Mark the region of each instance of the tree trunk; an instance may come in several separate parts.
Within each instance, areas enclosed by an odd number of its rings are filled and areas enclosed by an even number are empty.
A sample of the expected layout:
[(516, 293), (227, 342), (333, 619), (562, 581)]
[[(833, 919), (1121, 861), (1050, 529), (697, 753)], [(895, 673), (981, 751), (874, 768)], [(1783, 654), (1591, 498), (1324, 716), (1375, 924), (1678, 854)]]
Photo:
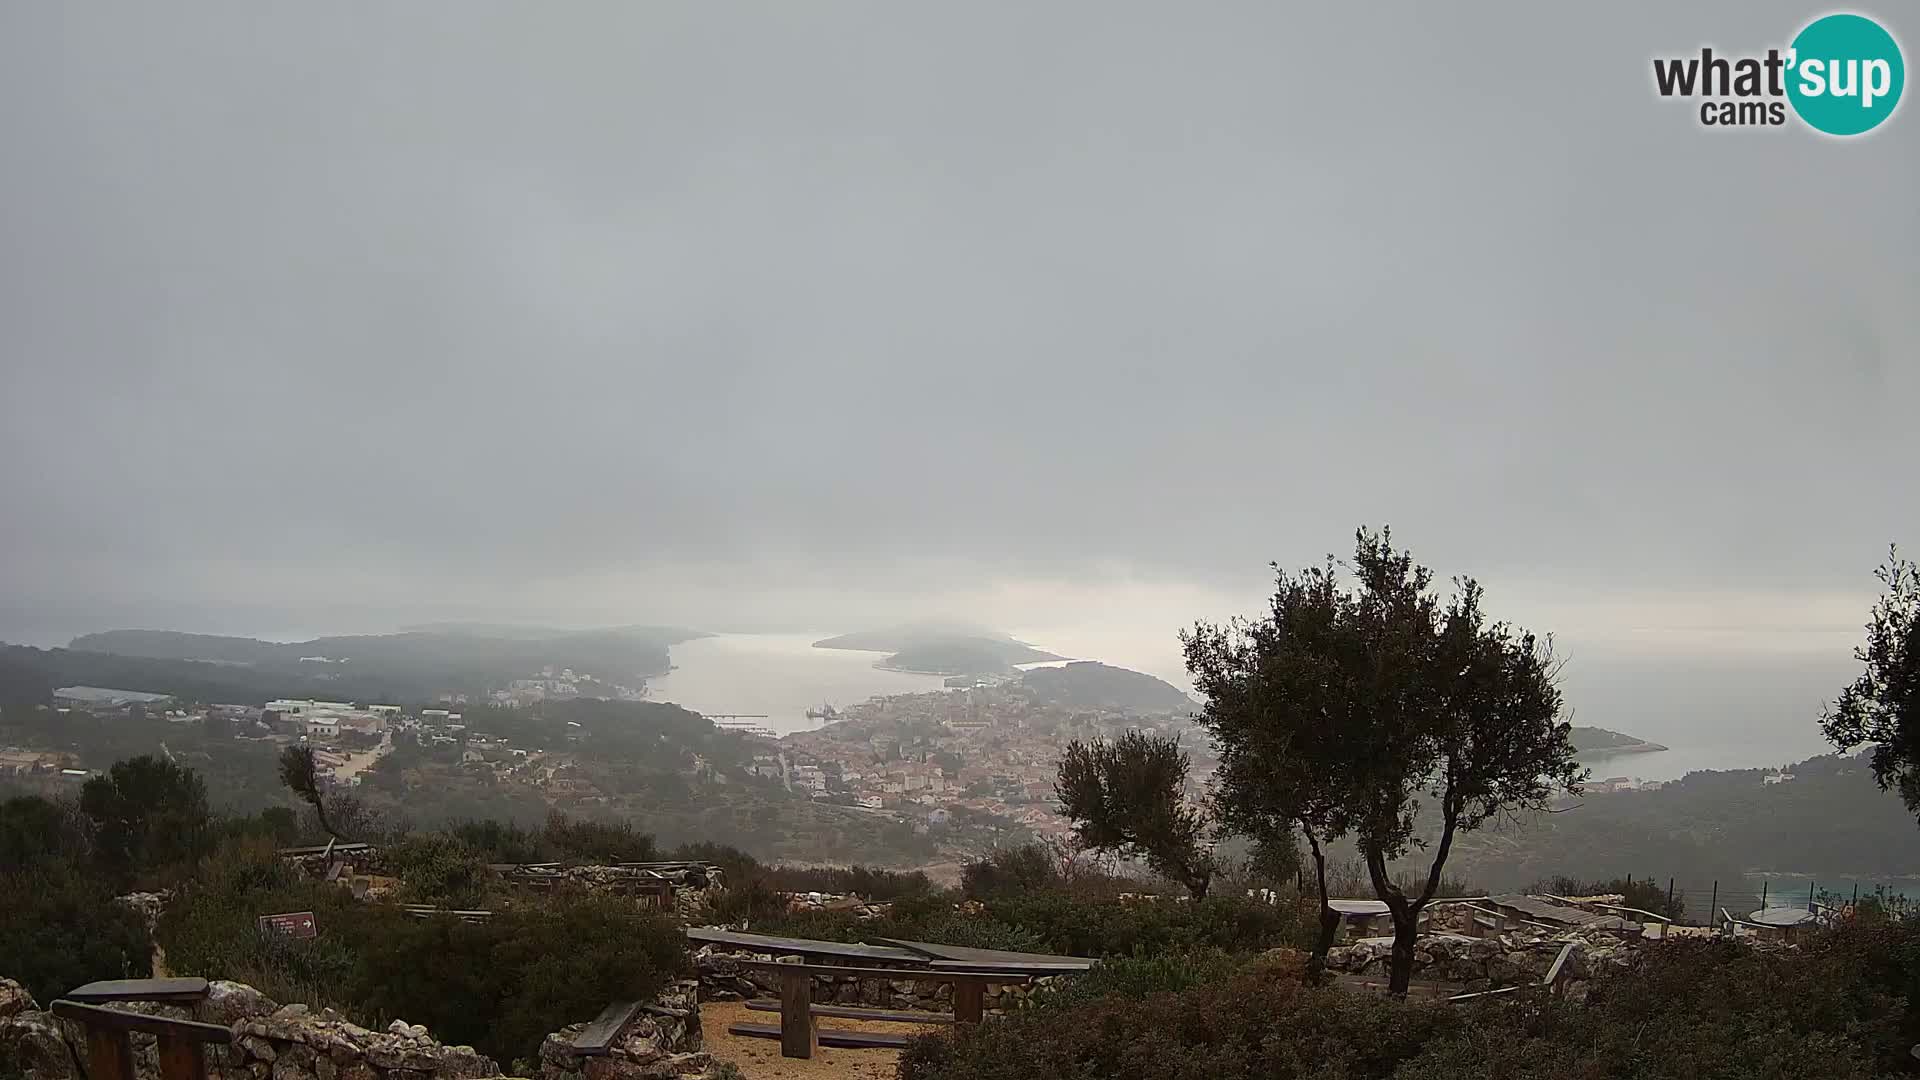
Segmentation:
[(1391, 957), (1389, 995), (1396, 998), (1405, 998), (1408, 994), (1413, 969), (1418, 931), (1418, 921), (1417, 912), (1409, 909), (1404, 917), (1400, 911), (1394, 911), (1394, 941)]
[(1394, 942), (1390, 966), (1389, 995), (1398, 998), (1405, 998), (1410, 984), (1418, 926), (1418, 914), (1421, 902), (1410, 902), (1404, 893), (1388, 874), (1384, 855), (1380, 850), (1362, 847), (1370, 877), (1378, 897), (1388, 905), (1394, 925)]
[(1318, 984), (1324, 982), (1327, 956), (1337, 936), (1340, 923), (1340, 914), (1331, 908), (1329, 901), (1324, 853), (1311, 831), (1302, 829), (1308, 840), (1315, 865), (1317, 889), (1320, 901), (1320, 933), (1308, 963), (1307, 976), (1310, 983)]

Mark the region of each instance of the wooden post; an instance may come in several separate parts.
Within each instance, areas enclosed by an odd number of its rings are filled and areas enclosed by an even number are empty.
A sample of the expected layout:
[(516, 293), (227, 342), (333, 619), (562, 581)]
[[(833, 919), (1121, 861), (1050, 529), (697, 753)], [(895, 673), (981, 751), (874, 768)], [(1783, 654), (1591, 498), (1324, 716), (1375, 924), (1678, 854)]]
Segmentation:
[(87, 1028), (88, 1051), (88, 1080), (136, 1080), (129, 1037), (126, 1031), (92, 1026)]
[(1675, 892), (1674, 878), (1670, 877), (1668, 894), (1667, 899), (1667, 911), (1663, 914), (1672, 915)]
[(176, 1033), (163, 1033), (157, 1036), (158, 1063), (161, 1080), (204, 1080), (206, 1074), (203, 1044)]
[(977, 1024), (983, 1020), (985, 982), (984, 978), (968, 977), (957, 977), (954, 982), (953, 999), (954, 1014), (956, 1023)]
[(1711, 898), (1707, 921), (1709, 925), (1715, 925), (1716, 921), (1715, 916), (1719, 909), (1717, 902), (1717, 879), (1713, 882)]
[(811, 1059), (818, 1045), (817, 1026), (811, 1010), (811, 975), (804, 972), (782, 972), (781, 1015), (781, 1051), (783, 1057)]
[(1767, 898), (1768, 882), (1763, 878), (1763, 885), (1760, 903), (1761, 908), (1764, 909), (1767, 905)]

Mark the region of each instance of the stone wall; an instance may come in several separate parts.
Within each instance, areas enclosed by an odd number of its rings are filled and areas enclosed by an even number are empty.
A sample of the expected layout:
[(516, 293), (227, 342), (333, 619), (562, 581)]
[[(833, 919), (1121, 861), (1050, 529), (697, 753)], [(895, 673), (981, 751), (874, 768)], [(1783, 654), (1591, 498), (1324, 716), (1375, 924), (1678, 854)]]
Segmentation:
[[(423, 1027), (396, 1020), (383, 1032), (360, 1027), (327, 1010), (314, 1011), (304, 1004), (279, 1005), (249, 986), (214, 981), (206, 999), (191, 1006), (131, 1002), (114, 1008), (177, 1019), (190, 1019), (232, 1028), (233, 1044), (207, 1047), (208, 1080), (469, 1080), (501, 1077), (499, 1064), (468, 1047), (443, 1045)], [(685, 980), (670, 988), (624, 1031), (609, 1056), (583, 1059), (571, 1053), (569, 1043), (585, 1024), (574, 1024), (549, 1036), (539, 1051), (541, 1080), (657, 1080), (704, 1076), (716, 1070), (703, 1050), (695, 980)], [(0, 1078), (7, 1080), (86, 1080), (87, 1048), (84, 1028), (43, 1011), (19, 984), (0, 978)], [(136, 1033), (132, 1038), (137, 1074), (143, 1080), (158, 1078), (154, 1038)]]
[[(1576, 999), (1585, 996), (1585, 982), (1606, 967), (1627, 967), (1637, 959), (1639, 943), (1602, 931), (1538, 934), (1511, 932), (1481, 939), (1443, 933), (1423, 934), (1417, 942), (1413, 977), (1459, 984), (1464, 992), (1534, 984), (1543, 980), (1564, 946), (1574, 945), (1556, 983), (1557, 992)], [(1391, 964), (1392, 939), (1370, 938), (1329, 950), (1328, 963), (1330, 970), (1385, 977)]]
[[(953, 985), (914, 979), (912, 969), (902, 969), (897, 979), (818, 975), (813, 977), (813, 1001), (900, 1010), (951, 1011)], [(777, 972), (743, 967), (742, 960), (791, 960), (795, 958), (745, 952), (728, 952), (707, 944), (693, 954), (702, 1000), (724, 1001), (779, 998), (781, 980)], [(1051, 977), (1036, 979), (1032, 985), (988, 985), (984, 1005), (990, 1011), (1008, 1011), (1022, 1007), (1033, 991), (1053, 981)]]
[[(328, 1009), (316, 1013), (303, 1004), (280, 1005), (244, 984), (218, 981), (211, 983), (208, 998), (191, 1006), (151, 1003), (122, 1003), (113, 1008), (175, 1019), (187, 1019), (229, 1027), (235, 1032), (231, 1046), (207, 1045), (208, 1080), (465, 1080), (502, 1075), (496, 1063), (466, 1046), (445, 1046), (428, 1036), (425, 1028), (396, 1020), (387, 1031), (372, 1031), (347, 1022)], [(84, 1080), (88, 1054), (84, 1027), (42, 1011), (15, 985), (0, 979), (0, 1002), (13, 1013), (0, 1013), (0, 1076), (33, 1080)], [(142, 1079), (158, 1077), (154, 1037), (137, 1033), (131, 1036), (137, 1072)]]
[(653, 1005), (626, 1026), (606, 1056), (584, 1057), (574, 1052), (570, 1043), (588, 1025), (574, 1024), (548, 1035), (539, 1052), (539, 1080), (667, 1080), (671, 1078), (704, 1076), (714, 1068), (711, 1057), (704, 1052), (698, 1000), (698, 982), (685, 979), (662, 993)]

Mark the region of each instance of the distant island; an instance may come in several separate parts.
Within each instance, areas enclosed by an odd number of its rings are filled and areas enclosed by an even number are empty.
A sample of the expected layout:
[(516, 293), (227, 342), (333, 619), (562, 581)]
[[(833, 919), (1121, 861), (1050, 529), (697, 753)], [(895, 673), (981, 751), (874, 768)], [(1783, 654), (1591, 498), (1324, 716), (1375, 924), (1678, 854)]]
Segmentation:
[(1019, 681), (1044, 702), (1070, 707), (1144, 713), (1186, 713), (1197, 709), (1197, 703), (1175, 686), (1151, 675), (1094, 661), (1076, 661), (1057, 667), (1035, 668), (1024, 673)]
[(1617, 754), (1664, 751), (1669, 749), (1663, 745), (1642, 740), (1633, 736), (1593, 726), (1576, 726), (1571, 729), (1570, 740), (1579, 755)]
[(325, 637), (290, 644), (243, 637), (156, 630), (114, 630), (78, 636), (63, 650), (21, 652), (14, 658), (61, 684), (116, 686), (214, 700), (258, 701), (291, 694), (350, 699), (426, 700), (448, 694), (479, 695), (550, 668), (589, 675), (613, 687), (637, 688), (670, 668), (669, 645), (706, 635), (682, 628), (634, 626), (581, 631), (460, 624), (393, 634)]
[(1016, 665), (1067, 659), (1034, 647), (1005, 634), (973, 626), (928, 623), (846, 634), (812, 643), (815, 648), (881, 652), (890, 654), (873, 666), (887, 670), (948, 676), (1013, 674)]

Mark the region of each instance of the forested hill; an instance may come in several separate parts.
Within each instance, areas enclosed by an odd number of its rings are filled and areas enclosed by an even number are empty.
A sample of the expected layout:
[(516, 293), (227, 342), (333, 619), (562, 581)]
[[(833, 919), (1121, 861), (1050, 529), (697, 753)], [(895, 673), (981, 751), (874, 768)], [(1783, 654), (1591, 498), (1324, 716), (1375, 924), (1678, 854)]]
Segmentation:
[(1791, 780), (1766, 783), (1773, 770), (1699, 771), (1655, 789), (1584, 795), (1564, 810), (1466, 834), (1457, 839), (1447, 872), (1489, 888), (1517, 887), (1558, 874), (1600, 879), (1629, 874), (1725, 881), (1746, 873), (1804, 874), (1832, 878), (1851, 876), (1873, 879), (1920, 875), (1920, 829), (1897, 795), (1879, 790), (1864, 759), (1834, 755), (1810, 759), (1789, 769)]
[(1040, 700), (1069, 707), (1150, 713), (1191, 712), (1199, 707), (1190, 697), (1171, 684), (1147, 674), (1092, 661), (1079, 661), (1056, 667), (1031, 669), (1020, 680)]
[[(233, 686), (246, 699), (298, 694), (345, 697), (385, 697), (414, 700), (449, 692), (475, 694), (536, 674), (544, 667), (571, 668), (610, 683), (635, 686), (669, 669), (669, 645), (701, 635), (676, 628), (638, 627), (583, 631), (510, 631), (460, 627), (384, 635), (327, 637), (292, 643), (167, 631), (119, 630), (76, 637), (63, 657), (46, 657), (41, 662), (58, 667), (67, 681), (204, 697), (186, 686)], [(89, 655), (193, 665), (188, 667), (87, 660)], [(164, 685), (126, 685), (129, 676)]]
[(877, 665), (889, 669), (947, 675), (1009, 674), (1019, 664), (1062, 660), (1059, 656), (995, 631), (965, 627), (946, 627), (928, 624), (852, 633), (813, 642), (815, 648), (859, 650), (891, 653)]
[(1654, 751), (1665, 750), (1664, 746), (1648, 742), (1631, 735), (1593, 726), (1573, 726), (1569, 738), (1577, 752), (1598, 754), (1604, 751), (1623, 752)]

